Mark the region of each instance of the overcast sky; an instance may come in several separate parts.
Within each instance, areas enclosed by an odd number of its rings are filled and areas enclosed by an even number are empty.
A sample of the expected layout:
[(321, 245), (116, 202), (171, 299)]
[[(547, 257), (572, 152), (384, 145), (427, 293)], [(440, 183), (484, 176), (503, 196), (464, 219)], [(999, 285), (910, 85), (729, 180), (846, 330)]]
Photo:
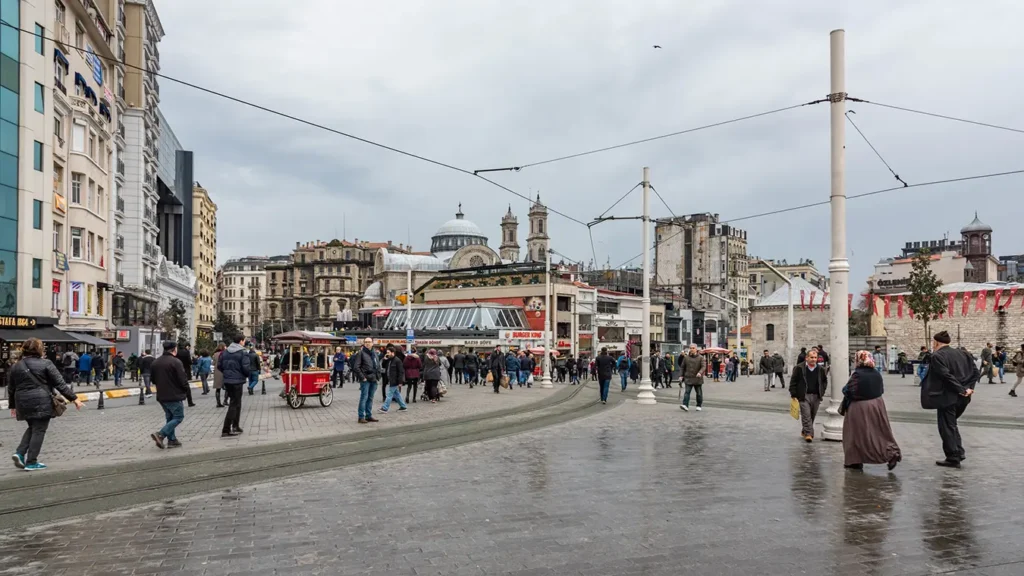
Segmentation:
[[(1023, 128), (1024, 114), (1016, 104), (1022, 69), (1024, 5), (1010, 1), (964, 2), (937, 0), (897, 3), (861, 0), (854, 2), (502, 1), (156, 0), (166, 35), (160, 45), (162, 72), (328, 126), (468, 169), (522, 164), (814, 100), (829, 92), (829, 31), (838, 27), (847, 31), (847, 90), (854, 97)], [(479, 180), (161, 80), (161, 107), (183, 145), (195, 152), (195, 175), (218, 204), (219, 262), (237, 256), (288, 253), (298, 241), (339, 238), (408, 242), (425, 251), (435, 230), (455, 213), (458, 202), (498, 248), (500, 218), (510, 204), (521, 220), (520, 243), (525, 250), (527, 202)], [(526, 196), (539, 191), (547, 205), (588, 222), (640, 180), (642, 166), (650, 166), (652, 182), (676, 214), (714, 212), (725, 220), (829, 199), (829, 105), (820, 104), (736, 124), (493, 177)], [(880, 258), (896, 255), (906, 241), (955, 237), (976, 211), (993, 228), (996, 254), (1024, 253), (1021, 193), (1024, 175), (900, 191), (849, 201), (848, 245), (856, 291)], [(851, 103), (855, 121), (904, 180), (914, 183), (1024, 168), (1024, 135)], [(738, 222), (749, 234), (749, 253), (760, 257), (813, 260), (826, 273), (831, 249), (828, 206)], [(850, 195), (892, 186), (897, 182), (854, 130), (847, 129), (847, 191)], [(617, 265), (641, 252), (640, 224), (606, 223), (593, 229), (598, 263)], [(552, 214), (552, 248), (582, 261), (592, 259), (586, 228)], [(637, 191), (611, 214), (638, 215), (641, 196)], [(668, 209), (652, 197), (653, 215), (668, 216)]]

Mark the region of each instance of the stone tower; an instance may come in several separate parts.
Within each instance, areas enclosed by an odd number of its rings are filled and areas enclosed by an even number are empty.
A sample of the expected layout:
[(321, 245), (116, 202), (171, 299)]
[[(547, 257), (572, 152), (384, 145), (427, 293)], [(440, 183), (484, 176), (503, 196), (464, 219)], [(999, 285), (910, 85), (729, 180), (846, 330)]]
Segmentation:
[(502, 236), (502, 240), (499, 251), (500, 258), (504, 261), (519, 262), (519, 252), (520, 248), (518, 243), (517, 236), (518, 221), (516, 216), (511, 211), (510, 205), (508, 211), (501, 221)]
[(967, 260), (969, 266), (965, 266), (964, 282), (985, 282), (997, 280), (988, 276), (988, 263), (991, 253), (992, 227), (979, 221), (977, 211), (973, 221), (961, 229), (962, 241), (962, 254)]
[(548, 247), (548, 226), (547, 219), (548, 211), (545, 205), (540, 202), (539, 192), (535, 202), (531, 207), (529, 212), (530, 232), (527, 238), (527, 256), (525, 260), (535, 262), (544, 262), (546, 257), (545, 254)]

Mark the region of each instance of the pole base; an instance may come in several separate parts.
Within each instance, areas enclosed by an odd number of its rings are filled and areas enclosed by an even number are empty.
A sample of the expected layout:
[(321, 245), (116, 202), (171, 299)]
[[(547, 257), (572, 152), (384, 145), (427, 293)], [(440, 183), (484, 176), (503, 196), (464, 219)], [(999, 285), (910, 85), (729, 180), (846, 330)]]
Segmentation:
[(654, 389), (650, 380), (646, 379), (647, 380), (641, 380), (638, 390), (637, 403), (644, 405), (654, 405), (658, 403), (654, 394)]
[(842, 442), (843, 437), (843, 427), (844, 417), (839, 414), (838, 410), (840, 402), (830, 398), (830, 403), (826, 411), (826, 417), (823, 422), (823, 427), (822, 438), (825, 440)]
[(541, 380), (539, 387), (543, 389), (550, 389), (554, 388), (553, 383), (549, 375), (544, 375)]

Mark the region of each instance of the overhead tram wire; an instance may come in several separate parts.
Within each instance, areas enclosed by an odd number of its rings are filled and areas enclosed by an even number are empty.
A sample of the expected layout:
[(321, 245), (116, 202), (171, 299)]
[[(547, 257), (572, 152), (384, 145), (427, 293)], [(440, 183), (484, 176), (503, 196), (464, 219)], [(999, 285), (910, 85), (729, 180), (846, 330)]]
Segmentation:
[[(906, 186), (899, 186), (876, 190), (847, 196), (847, 200), (863, 198), (911, 188), (915, 188), (954, 183), (984, 179), (1024, 174), (1024, 169), (1014, 170), (946, 179), (910, 184)], [(750, 215), (721, 221), (721, 224), (731, 224), (736, 222), (796, 211), (830, 204), (830, 200), (816, 202), (775, 210)], [(655, 242), (653, 248), (681, 234), (682, 230)], [(643, 256), (642, 252), (614, 267), (618, 269)]]
[[(529, 197), (471, 171), (437, 160), (342, 131), (240, 98), (187, 81), (160, 73), (99, 54), (94, 55), (100, 59), (127, 67), (160, 78), (236, 103), (270, 114), (379, 148), (467, 175), (477, 177), (494, 186), (530, 202)], [(55, 44), (63, 44), (48, 36), (15, 26), (1, 19), (0, 24), (23, 33), (49, 41)], [(568, 219), (586, 227), (585, 222), (548, 206), (548, 211)], [(85, 55), (85, 50), (74, 45), (73, 49)]]
[(674, 212), (665, 200), (653, 185), (649, 186), (655, 193), (669, 212), (672, 215), (673, 219), (678, 218)]
[(868, 104), (880, 107), (947, 120), (990, 128), (1000, 130), (1018, 133), (1024, 133), (1024, 129), (1010, 127), (962, 118), (936, 113), (919, 110), (862, 99), (848, 97), (848, 101)]
[(853, 120), (850, 114), (857, 114), (852, 108), (845, 113), (846, 118), (879, 159), (896, 179), (898, 181), (902, 183), (904, 187), (908, 186), (907, 182), (902, 179), (892, 168)]

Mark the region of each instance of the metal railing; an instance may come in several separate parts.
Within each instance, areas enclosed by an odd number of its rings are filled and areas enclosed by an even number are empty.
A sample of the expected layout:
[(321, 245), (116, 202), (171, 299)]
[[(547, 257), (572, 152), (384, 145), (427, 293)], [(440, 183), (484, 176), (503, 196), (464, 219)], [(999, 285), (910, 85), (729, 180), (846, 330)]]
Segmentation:
[(65, 48), (70, 47), (70, 34), (66, 27), (59, 21), (55, 20), (53, 26), (52, 32), (54, 40)]
[[(125, 174), (125, 165), (124, 161), (119, 159), (117, 162), (117, 166), (116, 170), (119, 175), (124, 176)], [(119, 199), (120, 202), (123, 202), (123, 199)]]
[(67, 95), (67, 90), (65, 86), (58, 77), (55, 76), (54, 81), (54, 87), (62, 93)]
[(123, 286), (124, 284), (124, 277), (123, 273), (117, 273), (116, 276), (116, 280), (117, 284)]
[(123, 251), (124, 249), (124, 237), (120, 235), (119, 234), (116, 238), (115, 245), (115, 249)]

